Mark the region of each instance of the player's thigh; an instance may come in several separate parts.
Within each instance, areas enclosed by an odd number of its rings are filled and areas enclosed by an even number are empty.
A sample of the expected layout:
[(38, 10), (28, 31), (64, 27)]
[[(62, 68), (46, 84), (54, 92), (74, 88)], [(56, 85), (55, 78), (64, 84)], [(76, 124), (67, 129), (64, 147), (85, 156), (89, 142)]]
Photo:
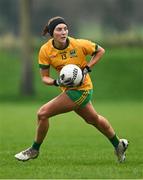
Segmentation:
[(98, 117), (98, 115), (91, 102), (87, 103), (85, 107), (76, 109), (74, 111), (85, 120), (88, 121), (92, 120), (90, 121), (97, 119)]
[(59, 114), (71, 111), (75, 109), (76, 108), (76, 104), (68, 97), (66, 93), (63, 93), (61, 94), (50, 101), (42, 106), (39, 111), (38, 113), (42, 115), (42, 114), (47, 116), (48, 117), (49, 117)]

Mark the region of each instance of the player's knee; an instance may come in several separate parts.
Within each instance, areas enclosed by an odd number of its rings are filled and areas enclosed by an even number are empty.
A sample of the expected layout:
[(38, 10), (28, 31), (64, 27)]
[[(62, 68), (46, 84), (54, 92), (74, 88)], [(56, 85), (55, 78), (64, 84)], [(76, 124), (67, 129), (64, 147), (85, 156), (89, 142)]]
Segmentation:
[(43, 108), (42, 108), (38, 110), (37, 115), (39, 120), (46, 120), (48, 117), (48, 112)]

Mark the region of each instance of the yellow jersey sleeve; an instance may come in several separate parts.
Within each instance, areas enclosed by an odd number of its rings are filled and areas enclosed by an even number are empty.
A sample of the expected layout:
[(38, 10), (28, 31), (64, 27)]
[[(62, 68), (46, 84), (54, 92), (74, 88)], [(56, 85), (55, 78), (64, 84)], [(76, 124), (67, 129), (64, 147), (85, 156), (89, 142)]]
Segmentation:
[(91, 55), (91, 56), (95, 54), (96, 53), (98, 49), (98, 45), (97, 44), (92, 42), (88, 40), (80, 39), (76, 40), (78, 41), (83, 51), (84, 55)]
[(39, 55), (38, 59), (39, 63), (39, 66), (41, 69), (45, 69), (49, 68), (50, 65), (50, 61), (48, 56), (47, 55), (46, 51), (44, 47), (41, 47), (40, 52), (39, 50)]

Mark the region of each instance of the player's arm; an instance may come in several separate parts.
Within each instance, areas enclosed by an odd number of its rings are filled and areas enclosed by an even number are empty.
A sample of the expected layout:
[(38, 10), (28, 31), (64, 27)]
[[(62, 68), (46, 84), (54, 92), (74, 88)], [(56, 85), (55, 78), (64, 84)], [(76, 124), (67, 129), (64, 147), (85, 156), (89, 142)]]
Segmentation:
[(91, 72), (91, 68), (100, 60), (103, 55), (105, 51), (103, 48), (95, 43), (92, 42), (88, 40), (78, 40), (82, 48), (84, 54), (86, 55), (90, 55), (92, 56), (91, 59), (86, 65), (83, 69), (83, 74), (88, 74), (86, 73)]
[(92, 58), (91, 59), (83, 69), (82, 71), (83, 73), (83, 78), (81, 82), (83, 82), (83, 80), (84, 80), (87, 73), (91, 72), (91, 68), (99, 61), (105, 52), (105, 50), (101, 47), (98, 45), (98, 48), (92, 56)]
[(40, 71), (41, 78), (43, 83), (47, 85), (54, 85), (54, 79), (50, 77), (50, 60), (47, 54), (46, 55), (47, 48), (46, 50), (45, 46), (42, 46), (39, 52), (38, 60)]
[(105, 51), (102, 47), (98, 45), (98, 48), (96, 52), (92, 57), (90, 61), (88, 62), (87, 66), (90, 68), (92, 68), (101, 58), (105, 52)]
[[(60, 78), (56, 79), (51, 78), (50, 75), (50, 69), (49, 71), (50, 67), (46, 69), (40, 69), (41, 79), (42, 77), (42, 82), (47, 85), (48, 85), (63, 86), (63, 82), (62, 84)], [(68, 84), (69, 83), (71, 82), (67, 82), (67, 86)]]
[(54, 79), (50, 77), (50, 68), (46, 68), (48, 69), (40, 69), (41, 78), (43, 83), (47, 85), (54, 85)]

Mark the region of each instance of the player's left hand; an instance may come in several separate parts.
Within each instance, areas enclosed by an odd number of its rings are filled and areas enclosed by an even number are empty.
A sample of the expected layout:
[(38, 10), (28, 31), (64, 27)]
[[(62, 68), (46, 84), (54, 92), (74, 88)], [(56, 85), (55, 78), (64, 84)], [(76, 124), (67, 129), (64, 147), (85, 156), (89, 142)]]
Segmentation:
[(61, 78), (57, 78), (59, 79), (54, 80), (54, 84), (55, 86), (68, 87), (73, 87), (74, 84), (72, 79), (70, 77), (69, 79), (65, 81), (61, 80)]
[(91, 72), (91, 70), (89, 66), (85, 66), (82, 71), (83, 75), (85, 75), (90, 72)]
[(82, 71), (82, 75), (83, 75), (80, 85), (83, 83), (87, 74), (87, 73), (91, 72), (91, 70), (89, 66), (85, 66)]
[(63, 82), (63, 86), (68, 87), (73, 87), (74, 84), (73, 79), (69, 78), (68, 80), (64, 81)]

